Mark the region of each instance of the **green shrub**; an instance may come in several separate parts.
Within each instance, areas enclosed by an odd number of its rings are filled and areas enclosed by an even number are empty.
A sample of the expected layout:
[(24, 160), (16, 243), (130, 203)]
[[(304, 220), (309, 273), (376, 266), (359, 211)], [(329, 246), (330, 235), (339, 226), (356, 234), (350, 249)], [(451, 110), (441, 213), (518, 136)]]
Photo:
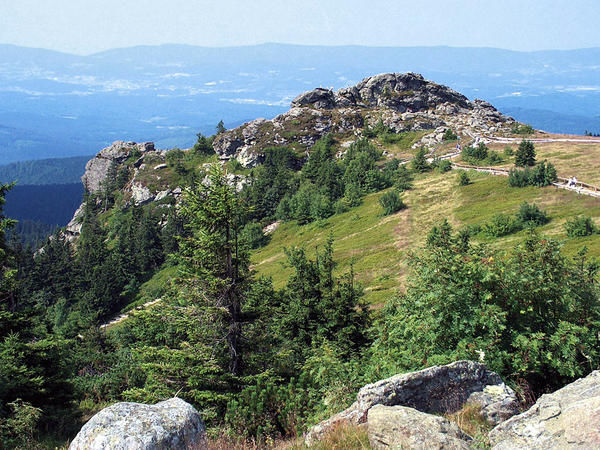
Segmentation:
[(379, 137), (383, 143), (388, 144), (394, 144), (403, 140), (404, 136), (401, 134), (394, 133), (394, 132), (387, 131), (379, 135)]
[(486, 159), (486, 162), (491, 165), (497, 164), (503, 162), (503, 160), (501, 156), (495, 151), (489, 151), (488, 155)]
[(510, 216), (504, 214), (498, 213), (493, 216), (490, 222), (486, 223), (483, 227), (483, 232), (487, 235), (493, 237), (499, 237), (511, 234), (521, 229), (520, 223)]
[(212, 144), (212, 138), (206, 137), (201, 133), (197, 133), (197, 141), (193, 147), (193, 153), (200, 155), (214, 155), (215, 153)]
[(512, 187), (524, 187), (529, 185), (533, 186), (542, 187), (550, 185), (557, 180), (557, 175), (555, 167), (549, 162), (544, 161), (533, 168), (526, 168), (522, 170), (514, 169), (509, 172), (509, 185)]
[(264, 234), (263, 230), (259, 223), (254, 222), (248, 224), (244, 226), (240, 233), (239, 238), (241, 242), (251, 249), (256, 249), (263, 246), (267, 244), (269, 240), (268, 236)]
[(421, 147), (416, 153), (414, 157), (411, 162), (412, 168), (415, 172), (423, 173), (429, 171), (431, 167), (427, 161), (426, 153), (427, 153), (424, 147)]
[(441, 173), (445, 173), (451, 170), (452, 168), (452, 164), (448, 159), (439, 161), (438, 165), (437, 166), (437, 170)]
[(465, 186), (471, 184), (471, 182), (470, 178), (466, 172), (464, 171), (460, 171), (458, 177), (458, 182), (460, 186)]
[(531, 233), (507, 255), (488, 246), (467, 242), (446, 223), (432, 231), (426, 245), (409, 260), (410, 273), (405, 293), (387, 302), (377, 324), (378, 336), (371, 349), (379, 378), (400, 372), (405, 372), (437, 364), (444, 364), (461, 359), (483, 359), (488, 368), (509, 379), (524, 378), (535, 394), (547, 392), (591, 372), (600, 362), (597, 334), (600, 330), (600, 296), (597, 264), (582, 252), (572, 259), (561, 255), (559, 242)]
[(343, 199), (339, 199), (334, 203), (333, 208), (335, 214), (341, 214), (347, 212), (349, 209), (348, 205), (345, 203)]
[(346, 184), (345, 187), (344, 195), (343, 199), (348, 207), (353, 207), (361, 205), (363, 194), (358, 183), (352, 182)]
[(510, 157), (514, 155), (514, 151), (511, 146), (507, 145), (504, 149), (504, 154), (506, 157)]
[(387, 216), (397, 212), (406, 207), (406, 206), (400, 197), (397, 191), (392, 190), (385, 193), (380, 197), (379, 202), (383, 209), (383, 215)]
[(517, 150), (515, 158), (515, 165), (521, 167), (534, 166), (536, 154), (534, 146), (532, 142), (527, 140), (523, 140), (520, 144)]
[(394, 174), (394, 178), (393, 185), (395, 189), (401, 192), (412, 189), (412, 185), (413, 177), (410, 171), (406, 165), (402, 165), (397, 168)]
[(545, 211), (540, 210), (536, 204), (529, 204), (525, 201), (520, 207), (520, 208), (516, 215), (517, 220), (518, 220), (524, 224), (531, 224), (536, 226), (543, 225), (549, 222), (549, 219)]
[(526, 226), (538, 226), (546, 224), (550, 220), (547, 215), (544, 211), (540, 210), (536, 204), (529, 204), (525, 201), (520, 207), (520, 208), (516, 215), (517, 220)]
[(530, 173), (530, 169), (520, 170), (514, 169), (509, 171), (509, 176), (508, 180), (509, 186), (514, 187), (524, 187), (529, 185)]
[(238, 172), (244, 169), (243, 165), (235, 158), (232, 158), (229, 162), (229, 169), (233, 172)]
[(457, 140), (458, 136), (454, 133), (452, 129), (448, 128), (444, 133), (443, 137), (443, 141), (453, 141)]
[(462, 150), (461, 155), (462, 159), (467, 161), (474, 160), (481, 161), (485, 160), (488, 156), (488, 152), (489, 150), (487, 146), (483, 143), (479, 143), (478, 147), (471, 147), (473, 146), (466, 147)]
[(29, 403), (25, 402), (20, 399), (16, 400), (7, 404), (12, 411), (11, 415), (4, 419), (0, 417), (0, 448), (30, 448), (32, 449), (37, 447), (34, 442), (34, 438), (38, 423), (42, 416), (42, 410), (33, 406)]
[(591, 235), (598, 232), (598, 229), (590, 217), (581, 215), (567, 221), (564, 226), (568, 236), (571, 237), (578, 237)]
[(522, 124), (516, 123), (512, 126), (511, 131), (513, 134), (528, 135), (533, 134), (535, 130), (534, 130), (532, 126), (527, 124)]

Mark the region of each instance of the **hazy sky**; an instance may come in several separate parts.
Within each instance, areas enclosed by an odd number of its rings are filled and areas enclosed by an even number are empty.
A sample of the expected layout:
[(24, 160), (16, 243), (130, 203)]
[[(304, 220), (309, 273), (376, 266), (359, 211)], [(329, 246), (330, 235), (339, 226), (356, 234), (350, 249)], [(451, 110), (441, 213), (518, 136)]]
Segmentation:
[(74, 53), (87, 54), (111, 48), (148, 44), (179, 43), (206, 46), (230, 46), (274, 42), (331, 45), (407, 46), (434, 45), (494, 47), (518, 50), (561, 49), (600, 47), (600, 1), (595, 0), (376, 0), (60, 0), (0, 0), (0, 43), (47, 48)]

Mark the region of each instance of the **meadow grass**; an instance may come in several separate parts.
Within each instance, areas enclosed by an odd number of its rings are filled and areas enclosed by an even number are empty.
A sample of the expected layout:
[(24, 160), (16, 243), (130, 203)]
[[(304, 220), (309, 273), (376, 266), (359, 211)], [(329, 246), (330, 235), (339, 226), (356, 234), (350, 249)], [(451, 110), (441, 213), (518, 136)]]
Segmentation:
[[(273, 234), (270, 243), (252, 254), (252, 264), (258, 274), (271, 277), (276, 288), (283, 288), (292, 272), (286, 264), (285, 248), (296, 246), (304, 247), (310, 257), (314, 257), (316, 250), (324, 245), (330, 233), (334, 239), (334, 257), (338, 264), (337, 273), (345, 273), (353, 266), (356, 278), (365, 287), (365, 300), (377, 308), (404, 286), (406, 280), (408, 252), (422, 246), (431, 227), (446, 219), (456, 228), (471, 225), (483, 225), (498, 213), (514, 215), (523, 202), (534, 203), (547, 212), (551, 221), (537, 230), (562, 242), (565, 254), (572, 255), (585, 245), (590, 255), (600, 257), (600, 235), (568, 239), (563, 225), (568, 219), (581, 214), (589, 215), (600, 226), (600, 200), (552, 187), (540, 188), (535, 187), (513, 188), (508, 185), (508, 178), (469, 171), (472, 185), (458, 186), (455, 170), (445, 174), (429, 173), (417, 176), (413, 190), (404, 193), (403, 198), (408, 208), (390, 216), (382, 216), (382, 208), (377, 201), (383, 192), (367, 195), (361, 205), (347, 212), (322, 221), (301, 226), (294, 222), (283, 223)], [(525, 238), (526, 230), (499, 238), (491, 238), (480, 235), (474, 237), (475, 241), (484, 242), (499, 250), (509, 250)]]

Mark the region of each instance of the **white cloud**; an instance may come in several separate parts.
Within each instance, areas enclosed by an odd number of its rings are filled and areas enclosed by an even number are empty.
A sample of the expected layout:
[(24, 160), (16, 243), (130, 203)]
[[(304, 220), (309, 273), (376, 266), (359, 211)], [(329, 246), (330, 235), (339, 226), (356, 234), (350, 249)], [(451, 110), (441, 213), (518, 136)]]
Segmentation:
[(287, 106), (289, 102), (286, 98), (279, 101), (275, 101), (261, 100), (249, 98), (230, 98), (232, 99), (224, 98), (220, 98), (219, 100), (224, 102), (228, 102), (236, 104), (264, 105), (269, 106)]

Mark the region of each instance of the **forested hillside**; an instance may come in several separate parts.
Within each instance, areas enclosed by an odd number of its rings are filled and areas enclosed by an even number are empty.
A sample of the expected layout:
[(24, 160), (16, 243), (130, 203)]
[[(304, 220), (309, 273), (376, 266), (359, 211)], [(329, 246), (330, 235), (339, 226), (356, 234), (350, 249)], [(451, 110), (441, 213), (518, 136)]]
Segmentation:
[[(472, 102), (455, 92), (413, 74), (391, 74), (366, 79), (355, 88), (336, 92), (316, 89), (294, 100), (292, 110), (270, 121), (256, 121), (229, 131), (220, 122), (213, 136), (198, 135), (193, 149), (158, 150), (153, 143), (116, 142), (92, 159), (83, 178), (85, 190), (82, 206), (66, 228), (55, 233), (35, 255), (6, 243), (5, 233), (12, 222), (2, 220), (0, 306), (0, 436), (5, 447), (62, 445), (99, 409), (121, 400), (151, 403), (177, 396), (196, 406), (208, 427), (210, 439), (226, 447), (253, 442), (265, 448), (301, 435), (307, 428), (350, 405), (359, 387), (391, 375), (463, 359), (482, 361), (515, 388), (523, 405), (599, 367), (600, 289), (598, 274), (600, 199), (559, 180), (576, 175), (597, 184), (591, 165), (600, 150), (600, 141), (559, 142), (503, 115), (484, 102)], [(475, 171), (480, 168), (510, 168), (508, 177)], [(5, 185), (1, 192), (7, 216), (12, 194)], [(461, 170), (458, 164), (473, 166), (473, 170)]]
[(59, 158), (36, 160), (22, 161), (0, 166), (0, 181), (4, 183), (16, 182), (19, 185), (37, 185), (60, 184), (71, 184), (80, 183), (80, 178), (83, 174), (85, 170), (85, 165), (92, 156), (79, 156), (68, 158)]

